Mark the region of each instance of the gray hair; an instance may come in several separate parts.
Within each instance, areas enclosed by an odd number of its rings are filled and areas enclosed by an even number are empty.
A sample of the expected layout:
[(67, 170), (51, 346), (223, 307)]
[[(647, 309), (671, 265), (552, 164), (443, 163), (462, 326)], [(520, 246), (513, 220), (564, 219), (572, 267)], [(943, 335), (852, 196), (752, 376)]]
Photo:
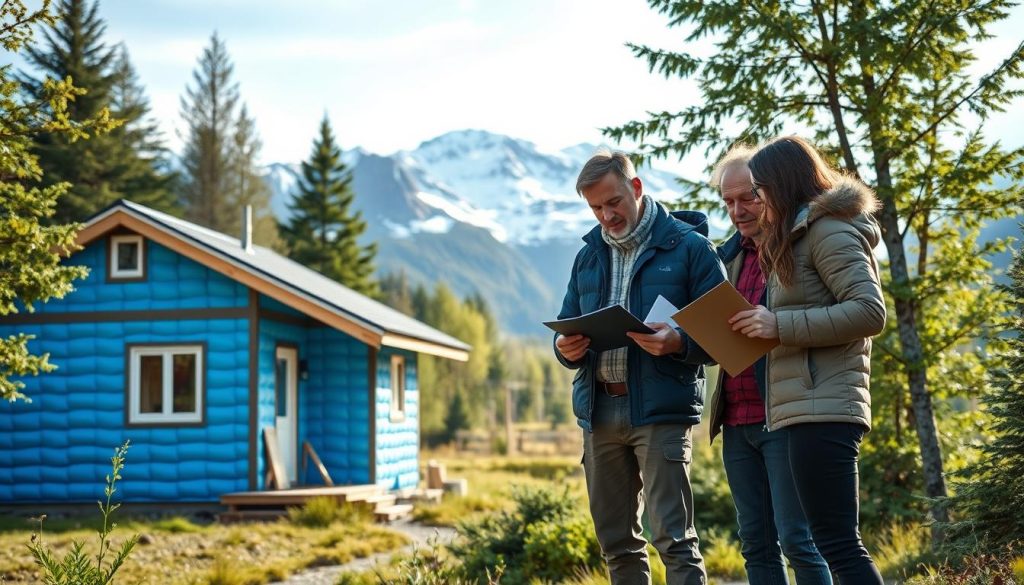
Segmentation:
[(582, 196), (583, 190), (599, 182), (609, 173), (613, 173), (627, 184), (637, 176), (633, 163), (626, 153), (619, 151), (611, 151), (606, 148), (601, 148), (590, 158), (581, 171), (576, 182), (576, 192)]
[(722, 178), (726, 170), (735, 166), (745, 166), (757, 152), (756, 148), (743, 143), (733, 145), (719, 160), (714, 168), (710, 181), (710, 186), (716, 189), (720, 188)]

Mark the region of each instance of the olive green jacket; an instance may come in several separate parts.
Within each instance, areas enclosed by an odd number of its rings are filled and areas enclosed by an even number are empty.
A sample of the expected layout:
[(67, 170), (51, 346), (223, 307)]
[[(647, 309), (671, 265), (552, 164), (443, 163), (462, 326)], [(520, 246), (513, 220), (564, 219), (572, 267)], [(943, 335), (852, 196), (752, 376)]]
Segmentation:
[(769, 354), (767, 370), (768, 428), (773, 430), (795, 424), (814, 422), (851, 422), (870, 428), (871, 419), (869, 390), (871, 338), (883, 329), (886, 313), (879, 280), (879, 267), (872, 250), (881, 239), (879, 227), (871, 215), (880, 205), (868, 186), (853, 180), (843, 179), (833, 188), (812, 201), (798, 212), (791, 234), (794, 257), (794, 277), (792, 287), (782, 287), (775, 274), (768, 279), (768, 306), (776, 316), (781, 344)]

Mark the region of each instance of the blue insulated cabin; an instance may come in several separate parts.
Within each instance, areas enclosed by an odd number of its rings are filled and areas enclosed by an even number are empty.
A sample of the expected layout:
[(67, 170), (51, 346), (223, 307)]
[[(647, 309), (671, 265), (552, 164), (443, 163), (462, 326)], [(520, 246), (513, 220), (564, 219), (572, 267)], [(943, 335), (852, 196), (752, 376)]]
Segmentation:
[(31, 401), (0, 405), (0, 503), (93, 502), (100, 496), (114, 446), (132, 441), (118, 494), (129, 502), (214, 502), (225, 493), (267, 489), (268, 450), (263, 443), (265, 433), (276, 440), (281, 464), (292, 485), (321, 482), (313, 467), (301, 478), (303, 444), (309, 442), (336, 484), (374, 484), (390, 489), (414, 487), (418, 481), (418, 423), (417, 358), (420, 353), (466, 361), (468, 345), (347, 288), (272, 251), (123, 200), (91, 219), (77, 237), (83, 248), (64, 261), (91, 269), (68, 296), (0, 319), (0, 337), (23, 332), (35, 336), (29, 345), (32, 353), (48, 353), (57, 371), (23, 379)]

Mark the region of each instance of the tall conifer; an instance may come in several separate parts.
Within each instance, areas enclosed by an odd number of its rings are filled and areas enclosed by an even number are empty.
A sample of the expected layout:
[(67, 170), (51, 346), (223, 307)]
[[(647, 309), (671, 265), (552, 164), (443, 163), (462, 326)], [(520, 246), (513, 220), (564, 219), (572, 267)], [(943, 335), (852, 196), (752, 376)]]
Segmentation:
[(372, 278), (376, 248), (374, 243), (361, 246), (357, 240), (367, 227), (359, 212), (351, 209), (355, 194), (351, 187), (352, 176), (341, 159), (341, 153), (336, 143), (326, 114), (308, 161), (303, 162), (295, 196), (290, 206), (292, 214), (287, 224), (281, 226), (282, 234), (293, 259), (359, 292), (373, 296), (378, 292), (378, 285)]
[(192, 221), (221, 232), (232, 233), (240, 212), (231, 208), (228, 198), (230, 192), (232, 143), (236, 109), (239, 102), (239, 87), (232, 79), (233, 67), (225, 45), (215, 32), (211, 37), (209, 46), (205, 48), (193, 73), (193, 84), (181, 99), (180, 110), (187, 127), (182, 158), (183, 173), (182, 194), (186, 217)]
[[(43, 40), (38, 44), (26, 47), (25, 60), (45, 77), (62, 80), (70, 77), (75, 85), (87, 91), (68, 105), (67, 114), (72, 122), (84, 121), (103, 114), (105, 108), (123, 125), (111, 133), (81, 142), (63, 134), (41, 134), (36, 137), (33, 150), (43, 171), (42, 185), (47, 186), (62, 182), (70, 182), (71, 188), (61, 200), (52, 221), (59, 223), (82, 220), (102, 209), (118, 198), (136, 199), (166, 211), (173, 211), (174, 206), (162, 167), (152, 148), (159, 138), (155, 135), (142, 139), (138, 134), (155, 130), (144, 121), (148, 106), (123, 53), (105, 45), (102, 40), (106, 26), (98, 14), (98, 3), (85, 0), (63, 0), (56, 8), (56, 22), (42, 31)], [(44, 93), (43, 81), (27, 73), (21, 77), (28, 97), (32, 101), (40, 100)]]
[(186, 218), (217, 231), (231, 235), (239, 234), (245, 205), (253, 206), (253, 238), (256, 243), (270, 247), (280, 247), (276, 224), (269, 208), (269, 190), (259, 172), (257, 163), (261, 145), (258, 139), (254, 121), (241, 101), (239, 88), (233, 77), (234, 68), (225, 44), (215, 32), (200, 58), (197, 67), (193, 72), (193, 82), (181, 100), (180, 110), (187, 127), (182, 158), (183, 171), (182, 192)]
[(995, 433), (995, 437), (981, 447), (981, 458), (957, 474), (961, 480), (956, 487), (956, 494), (952, 499), (955, 508), (963, 512), (963, 520), (954, 525), (954, 533), (960, 544), (981, 545), (982, 550), (1024, 544), (1024, 515), (1020, 512), (1024, 506), (1024, 251), (1018, 251), (1009, 272), (1011, 279), (1010, 289), (1016, 314), (1012, 317), (1010, 329), (1016, 335), (1007, 341), (1008, 346), (1006, 367), (992, 371), (994, 391), (983, 400), (992, 419), (988, 429)]
[[(253, 240), (260, 245), (281, 249), (282, 243), (278, 235), (278, 227), (270, 207), (270, 188), (259, 172), (258, 163), (259, 152), (262, 146), (256, 132), (255, 122), (248, 112), (247, 108), (243, 103), (235, 125), (232, 146), (230, 187), (227, 199), (230, 209), (240, 210), (248, 206), (253, 207)], [(236, 214), (234, 221), (234, 230), (228, 233), (239, 233), (241, 226), (241, 214)]]

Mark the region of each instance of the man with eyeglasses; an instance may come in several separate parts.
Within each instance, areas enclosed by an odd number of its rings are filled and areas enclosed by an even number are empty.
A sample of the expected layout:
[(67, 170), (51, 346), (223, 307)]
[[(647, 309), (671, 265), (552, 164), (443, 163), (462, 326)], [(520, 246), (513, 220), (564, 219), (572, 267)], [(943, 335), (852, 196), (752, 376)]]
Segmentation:
[[(751, 585), (788, 583), (783, 553), (795, 571), (797, 585), (832, 584), (829, 568), (812, 540), (807, 521), (798, 501), (790, 470), (787, 429), (768, 431), (766, 426), (765, 387), (765, 357), (734, 378), (721, 372), (710, 404), (711, 414), (710, 436), (712, 441), (720, 432), (723, 436), (723, 460), (734, 501), (748, 580)], [(747, 163), (757, 150), (740, 145), (727, 152), (717, 164), (710, 185), (717, 188), (736, 231), (718, 250), (730, 280), (742, 295), (753, 305), (766, 305), (764, 276), (758, 259), (759, 219), (764, 209), (758, 185), (754, 183)]]

